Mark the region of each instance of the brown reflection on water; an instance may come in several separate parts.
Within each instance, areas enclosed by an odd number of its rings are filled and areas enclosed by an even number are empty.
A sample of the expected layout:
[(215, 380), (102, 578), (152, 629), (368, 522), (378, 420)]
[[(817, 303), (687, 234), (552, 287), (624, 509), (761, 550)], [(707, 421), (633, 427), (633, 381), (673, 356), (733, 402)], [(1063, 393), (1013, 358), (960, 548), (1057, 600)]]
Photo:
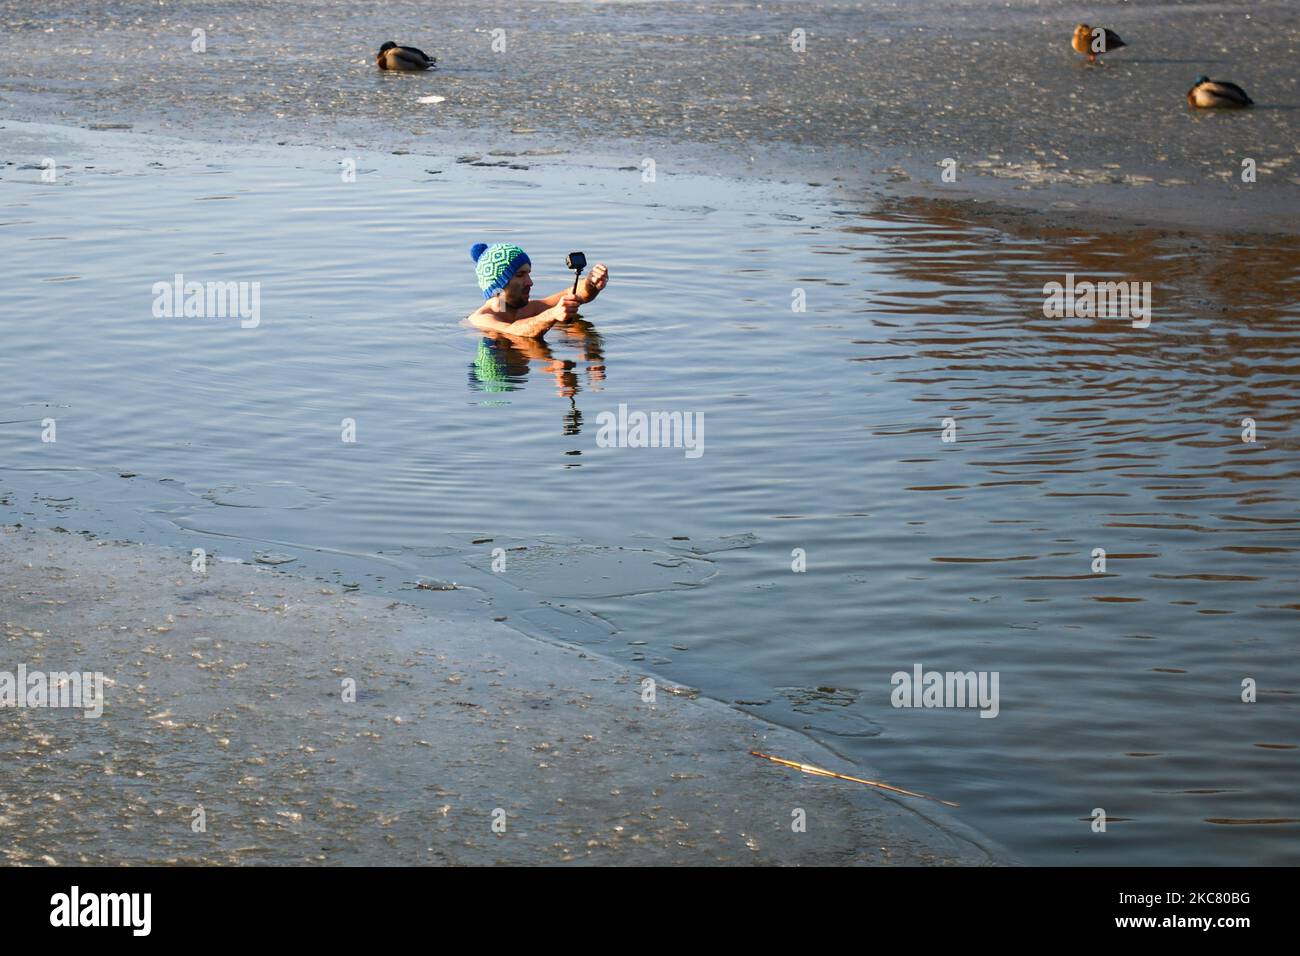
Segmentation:
[[(1199, 502), (1244, 506), (1296, 500), (1291, 492), (1300, 473), (1296, 421), (1300, 406), (1300, 239), (1291, 235), (1221, 236), (1137, 228), (1094, 234), (1043, 225), (1041, 218), (1007, 211), (992, 220), (947, 203), (911, 199), (874, 213), (870, 224), (845, 223), (842, 232), (884, 239), (884, 250), (868, 251), (864, 258), (890, 280), (871, 292), (864, 308), (875, 331), (851, 360), (891, 368), (894, 383), (921, 386), (913, 400), (937, 405), (963, 424), (962, 442), (979, 444), (979, 455), (962, 461), (995, 481), (1043, 481), (1042, 496), (1126, 499), (1140, 486), (1156, 502)], [(1083, 280), (1150, 282), (1152, 307), (1149, 328), (1135, 328), (1128, 317), (1044, 317), (1045, 283), (1065, 283), (1067, 273)], [(1243, 529), (1210, 526), (1207, 519), (1255, 523), (1254, 534), (1296, 530), (1300, 523), (1293, 515), (1211, 514), (1177, 526), (1239, 534)], [(974, 476), (950, 469), (945, 483), (912, 485), (913, 492), (969, 488)], [(1088, 487), (1063, 487), (1058, 476), (1097, 476)], [(903, 434), (915, 427), (880, 426), (879, 434)], [(1242, 440), (1251, 418), (1256, 441)]]
[[(568, 407), (563, 414), (563, 434), (573, 436), (582, 432), (583, 414), (576, 402), (577, 395), (584, 390), (600, 392), (606, 379), (606, 362), (603, 338), (592, 322), (579, 318), (568, 323), (555, 326), (549, 334), (550, 340), (519, 338), (488, 332), (480, 338), (475, 359), (469, 366), (470, 387), (488, 393), (515, 391), (524, 386), (531, 372), (536, 372), (553, 380), (557, 395), (568, 400)], [(575, 356), (568, 358), (558, 355), (553, 345)]]
[[(835, 242), (852, 249), (866, 276), (847, 357), (862, 404), (866, 467), (881, 496), (899, 493), (878, 516), (871, 540), (890, 540), (911, 572), (871, 606), (872, 617), (886, 620), (897, 605), (932, 613), (924, 633), (902, 624), (881, 643), (905, 657), (970, 668), (972, 659), (1002, 673), (1003, 715), (986, 727), (945, 726), (941, 743), (894, 714), (881, 718), (889, 730), (947, 751), (982, 747), (1016, 781), (1053, 761), (1053, 786), (1023, 800), (1008, 791), (961, 796), (1005, 836), (1028, 832), (1058, 855), (1126, 853), (1126, 861), (1167, 860), (1188, 846), (1187, 860), (1245, 851), (1260, 859), (1294, 859), (1298, 845), (1276, 843), (1275, 825), (1293, 822), (1295, 719), (1297, 576), (1293, 554), (1300, 546), (1300, 237), (1268, 235), (1218, 236), (1141, 227), (1083, 233), (1019, 212), (972, 213), (969, 206), (909, 200), (841, 221)], [(1128, 317), (1046, 317), (1044, 285), (1074, 280), (1151, 282), (1151, 325), (1137, 329)], [(1074, 837), (1064, 822), (1091, 797), (1129, 820), (1123, 851)], [(887, 758), (929, 786), (925, 763), (899, 746)], [(1262, 685), (1258, 704), (1242, 697), (1245, 679)], [(955, 421), (956, 441), (940, 439), (947, 418)], [(1212, 809), (1199, 800), (1224, 793)]]

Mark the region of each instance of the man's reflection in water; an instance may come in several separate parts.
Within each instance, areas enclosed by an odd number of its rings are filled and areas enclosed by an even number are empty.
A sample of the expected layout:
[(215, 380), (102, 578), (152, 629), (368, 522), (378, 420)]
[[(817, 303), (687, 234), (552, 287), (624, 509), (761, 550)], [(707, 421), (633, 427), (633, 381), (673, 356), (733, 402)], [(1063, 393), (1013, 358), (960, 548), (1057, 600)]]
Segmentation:
[(584, 387), (579, 375), (585, 376), (585, 387), (591, 391), (600, 391), (606, 374), (603, 338), (591, 322), (578, 317), (568, 323), (553, 328), (564, 335), (555, 344), (565, 350), (576, 349), (576, 359), (557, 358), (550, 344), (543, 340), (514, 337), (488, 331), (479, 341), (475, 358), (470, 367), (470, 386), (491, 393), (512, 391), (522, 388), (532, 367), (554, 376), (558, 395), (569, 399), (570, 408), (564, 415), (564, 435), (580, 434), (583, 418), (575, 397)]

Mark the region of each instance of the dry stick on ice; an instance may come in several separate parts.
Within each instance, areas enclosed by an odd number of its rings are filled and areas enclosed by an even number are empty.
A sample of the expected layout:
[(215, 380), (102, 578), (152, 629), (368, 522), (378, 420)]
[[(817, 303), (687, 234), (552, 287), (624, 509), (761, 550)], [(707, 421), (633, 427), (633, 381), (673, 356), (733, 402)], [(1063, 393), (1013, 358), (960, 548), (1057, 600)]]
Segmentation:
[(794, 762), (756, 751), (750, 751), (751, 755), (769, 760), (774, 763), (814, 775), (828, 777), (850, 781), (904, 795), (929, 799), (947, 806), (957, 808), (960, 804), (940, 799), (935, 797), (906, 790), (882, 783), (846, 775), (830, 771), (810, 765)]

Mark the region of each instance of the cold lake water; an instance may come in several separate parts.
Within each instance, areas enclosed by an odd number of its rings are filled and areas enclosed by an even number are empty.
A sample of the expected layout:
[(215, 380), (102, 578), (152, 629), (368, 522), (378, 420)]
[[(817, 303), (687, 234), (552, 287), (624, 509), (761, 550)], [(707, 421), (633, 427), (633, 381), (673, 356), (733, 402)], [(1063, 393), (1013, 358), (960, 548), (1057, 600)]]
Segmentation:
[[(1171, 231), (1088, 232), (986, 225), (942, 204), (858, 202), (805, 186), (625, 169), (535, 167), (526, 156), (430, 157), (178, 140), (7, 123), (1, 189), (0, 520), (159, 543), (277, 566), (429, 606), (501, 617), (530, 635), (571, 642), (807, 733), (893, 784), (961, 803), (958, 817), (1024, 863), (1297, 864), (1298, 560), (1300, 242), (1286, 237), (1210, 239)], [(533, 344), (492, 342), (461, 321), (480, 301), (468, 248), (499, 239), (529, 251), (538, 295), (569, 287), (564, 255), (578, 248), (610, 267), (610, 285), (578, 325)], [(1043, 286), (1067, 279), (1151, 282), (1150, 326), (1119, 317), (1046, 317)], [(893, 674), (920, 671), (997, 674), (997, 717), (973, 707), (893, 707)], [(245, 283), (246, 317), (189, 315), (158, 302), (179, 275), (183, 282)], [(600, 441), (602, 422), (657, 411), (697, 425), (689, 448)], [(42, 182), (42, 158), (58, 157), (54, 182)], [(1110, 820), (1105, 834), (1092, 831), (1096, 807)]]

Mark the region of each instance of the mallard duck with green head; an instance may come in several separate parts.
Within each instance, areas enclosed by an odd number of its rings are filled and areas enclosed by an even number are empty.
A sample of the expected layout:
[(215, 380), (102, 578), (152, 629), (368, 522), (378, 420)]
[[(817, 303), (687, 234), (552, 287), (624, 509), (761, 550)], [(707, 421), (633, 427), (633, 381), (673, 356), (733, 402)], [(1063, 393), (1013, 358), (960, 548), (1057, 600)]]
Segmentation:
[(422, 71), (428, 69), (436, 64), (436, 59), (413, 47), (400, 46), (393, 41), (389, 41), (382, 45), (375, 59), (380, 70)]
[(1200, 108), (1245, 108), (1253, 105), (1253, 101), (1243, 89), (1235, 83), (1212, 80), (1203, 75), (1196, 78), (1193, 86), (1187, 94), (1187, 100), (1190, 106)]

